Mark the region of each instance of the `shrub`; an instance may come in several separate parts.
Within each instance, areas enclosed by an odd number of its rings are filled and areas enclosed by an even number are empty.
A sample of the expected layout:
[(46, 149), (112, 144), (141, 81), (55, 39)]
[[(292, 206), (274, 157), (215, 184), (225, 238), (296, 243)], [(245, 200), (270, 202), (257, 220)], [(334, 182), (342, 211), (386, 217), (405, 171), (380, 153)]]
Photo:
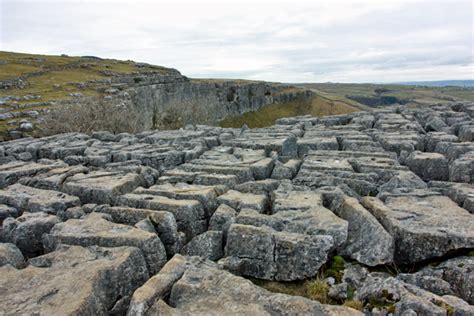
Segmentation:
[(92, 133), (93, 131), (106, 130), (115, 133), (120, 133), (124, 132), (135, 133), (143, 131), (145, 125), (139, 113), (130, 105), (122, 104), (118, 105), (113, 103), (112, 101), (100, 100), (93, 98), (84, 98), (78, 103), (70, 105), (65, 105), (52, 110), (45, 116), (44, 121), (41, 125), (40, 136), (47, 136), (62, 133), (73, 132)]

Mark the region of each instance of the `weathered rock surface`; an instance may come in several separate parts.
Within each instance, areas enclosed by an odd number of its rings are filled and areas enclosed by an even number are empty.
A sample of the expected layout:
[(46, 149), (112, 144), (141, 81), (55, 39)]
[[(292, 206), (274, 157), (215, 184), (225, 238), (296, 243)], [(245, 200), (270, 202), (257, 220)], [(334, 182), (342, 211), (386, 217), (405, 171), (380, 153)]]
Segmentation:
[(8, 205), (22, 212), (42, 212), (60, 215), (68, 208), (80, 205), (80, 201), (77, 197), (62, 193), (58, 193), (57, 191), (37, 189), (19, 184), (14, 184), (1, 191), (0, 189), (0, 203)]
[(92, 213), (83, 219), (72, 219), (62, 223), (57, 224), (50, 232), (43, 237), (45, 248), (51, 251), (55, 249), (59, 244), (63, 244), (87, 246), (97, 245), (103, 247), (108, 247), (131, 246), (139, 248), (142, 252), (147, 264), (150, 273), (155, 274), (166, 263), (166, 255), (164, 247), (161, 241), (157, 235), (127, 225), (117, 224), (108, 221), (100, 214), (96, 213)]
[[(401, 107), (320, 118), (307, 116), (281, 119), (271, 127), (256, 129), (235, 129), (198, 125), (179, 130), (115, 134), (103, 131), (90, 134), (71, 133), (36, 139), (22, 139), (0, 143), (0, 262), (8, 272), (8, 280), (21, 280), (10, 289), (2, 285), (8, 295), (1, 305), (18, 314), (121, 314), (127, 309), (131, 315), (192, 313), (313, 314), (338, 314), (354, 312), (324, 305), (298, 297), (268, 293), (246, 282), (245, 277), (277, 281), (304, 281), (330, 272), (328, 296), (335, 304), (353, 298), (362, 300), (364, 314), (375, 315), (392, 312), (396, 315), (456, 313), (460, 315), (472, 315), (472, 260), (467, 256), (474, 248), (474, 209), (472, 120), (474, 104), (448, 103), (419, 109)], [(24, 285), (38, 259), (44, 266), (69, 252), (74, 259), (58, 259), (55, 268), (42, 268), (35, 289)], [(332, 265), (343, 259), (352, 262), (342, 271), (334, 271)], [(76, 290), (74, 279), (78, 275), (87, 275)], [(26, 293), (21, 303), (13, 293)], [(142, 285), (140, 289), (129, 304), (132, 291)], [(135, 264), (116, 263), (126, 257)], [(52, 272), (66, 276), (60, 281)], [(177, 254), (202, 257), (190, 259)], [(106, 282), (119, 279), (113, 286)], [(393, 271), (394, 263), (401, 271)]]
[[(362, 203), (382, 224), (392, 235), (395, 241), (395, 261), (402, 264), (410, 264), (433, 258), (440, 257), (456, 250), (474, 248), (474, 222), (471, 214), (466, 210), (461, 208), (454, 202), (447, 197), (437, 196), (420, 197), (412, 195), (388, 196), (384, 203), (377, 199), (368, 197), (362, 199)], [(427, 243), (433, 247), (426, 247)]]
[(132, 247), (102, 248), (96, 247), (62, 246), (57, 251), (31, 259), (27, 268), (19, 270), (7, 265), (0, 268), (1, 275), (0, 282), (0, 313), (7, 315), (29, 315), (33, 314), (50, 315), (101, 315), (109, 313), (124, 313), (128, 305), (121, 301), (128, 300), (135, 289), (148, 279), (148, 271), (143, 257), (139, 249)]
[(182, 253), (189, 256), (199, 256), (211, 260), (216, 261), (223, 257), (224, 252), (223, 245), (223, 231), (211, 231), (211, 230), (195, 237), (187, 244), (182, 248)]
[(128, 315), (158, 315), (165, 314), (220, 315), (224, 314), (239, 315), (291, 315), (295, 314), (318, 315), (362, 315), (362, 313), (346, 307), (337, 307), (326, 305), (300, 297), (272, 293), (256, 286), (249, 281), (234, 275), (221, 269), (217, 265), (196, 257), (186, 257), (175, 256), (165, 266), (161, 272), (152, 278), (142, 287), (136, 290), (133, 296)]
[(327, 259), (328, 253), (333, 246), (333, 241), (332, 237), (325, 235), (309, 235), (278, 232), (266, 227), (256, 227), (248, 225), (234, 224), (230, 226), (227, 238), (227, 243), (225, 249), (226, 258), (219, 261), (225, 268), (237, 274), (242, 275), (265, 279), (271, 279), (288, 281), (298, 279), (303, 279), (314, 276), (322, 265)]
[(43, 254), (44, 250), (42, 240), (42, 236), (50, 231), (60, 221), (58, 217), (41, 212), (35, 213), (25, 213), (21, 216), (15, 219), (11, 217), (7, 218), (3, 223), (2, 229), (0, 231), (0, 239), (1, 241), (15, 244), (22, 252), (24, 256), (28, 258), (37, 256)]
[(0, 243), (0, 267), (8, 264), (18, 269), (18, 268), (22, 268), (25, 264), (25, 260), (22, 253), (21, 252), (14, 244), (10, 243)]
[(448, 179), (449, 168), (447, 159), (442, 155), (438, 153), (428, 153), (414, 152), (407, 158), (406, 163), (408, 167), (425, 181), (436, 180), (444, 181)]
[(354, 198), (345, 198), (341, 206), (335, 210), (335, 214), (348, 221), (348, 239), (342, 247), (341, 254), (352, 258), (364, 264), (371, 266), (392, 262), (394, 250), (394, 242), (392, 237), (383, 227), (372, 214), (368, 211)]

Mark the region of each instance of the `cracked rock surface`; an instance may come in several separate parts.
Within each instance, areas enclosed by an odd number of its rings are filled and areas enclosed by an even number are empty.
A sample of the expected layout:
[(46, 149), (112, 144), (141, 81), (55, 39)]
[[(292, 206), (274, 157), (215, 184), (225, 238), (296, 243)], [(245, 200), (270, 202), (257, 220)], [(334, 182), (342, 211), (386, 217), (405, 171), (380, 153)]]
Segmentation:
[(399, 107), (320, 118), (306, 116), (280, 119), (271, 127), (256, 129), (233, 129), (197, 125), (174, 131), (150, 131), (136, 134), (97, 132), (90, 135), (71, 133), (36, 139), (28, 138), (0, 143), (0, 314), (48, 314), (211, 315), (234, 314), (273, 315), (359, 315), (358, 311), (345, 306), (325, 304), (299, 296), (269, 292), (248, 280), (303, 283), (319, 278), (338, 255), (347, 262), (335, 279), (327, 280), (332, 304), (352, 300), (361, 301), (365, 315), (473, 315), (474, 188), (474, 146), (472, 134), (474, 103), (449, 103), (417, 109)]

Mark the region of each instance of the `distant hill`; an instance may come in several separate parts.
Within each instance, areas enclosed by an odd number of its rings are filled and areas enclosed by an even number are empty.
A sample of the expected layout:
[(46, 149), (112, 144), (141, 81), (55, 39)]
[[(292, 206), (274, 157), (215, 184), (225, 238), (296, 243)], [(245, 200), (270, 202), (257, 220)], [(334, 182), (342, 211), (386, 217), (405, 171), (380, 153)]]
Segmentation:
[(444, 80), (440, 81), (423, 81), (405, 82), (401, 82), (396, 84), (409, 85), (421, 86), (436, 87), (457, 86), (462, 87), (474, 87), (474, 80)]
[(407, 106), (424, 106), (432, 104), (441, 103), (463, 101), (474, 101), (474, 89), (471, 87), (448, 85), (444, 86), (430, 86), (422, 85), (421, 82), (416, 85), (404, 84), (368, 84), (340, 83), (311, 83), (297, 84), (296, 86), (312, 90), (319, 94), (331, 99), (335, 99), (343, 101), (353, 106), (361, 108), (361, 105), (372, 107), (387, 106), (399, 104)]

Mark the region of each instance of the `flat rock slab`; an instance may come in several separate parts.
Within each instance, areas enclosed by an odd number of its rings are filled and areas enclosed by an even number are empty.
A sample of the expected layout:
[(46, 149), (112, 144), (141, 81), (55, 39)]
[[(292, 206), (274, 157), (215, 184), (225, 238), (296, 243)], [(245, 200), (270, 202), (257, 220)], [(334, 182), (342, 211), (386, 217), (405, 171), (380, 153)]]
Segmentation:
[(122, 313), (126, 312), (116, 303), (122, 298), (130, 296), (137, 287), (147, 280), (148, 274), (144, 259), (139, 249), (132, 247), (101, 248), (97, 247), (84, 248), (79, 246), (63, 246), (56, 251), (30, 260), (27, 268), (18, 270), (10, 266), (0, 267), (1, 278), (0, 279), (0, 314), (11, 315), (103, 315), (111, 312)]
[(219, 204), (225, 204), (229, 206), (238, 211), (246, 208), (254, 210), (262, 214), (268, 206), (269, 201), (266, 195), (264, 194), (240, 193), (242, 192), (231, 190), (226, 193), (220, 196), (219, 196), (217, 200)]
[(184, 233), (180, 233), (175, 218), (171, 212), (145, 209), (140, 209), (125, 207), (113, 207), (106, 205), (99, 205), (97, 206), (92, 206), (92, 211), (102, 213), (108, 214), (114, 223), (124, 224), (133, 226), (142, 221), (148, 220), (152, 223), (154, 230), (159, 236), (161, 241), (162, 241), (168, 255), (172, 255), (179, 251), (185, 242), (185, 238)]
[(176, 255), (165, 266), (162, 271), (134, 293), (128, 315), (132, 316), (139, 315), (256, 315), (325, 315), (338, 316), (351, 315), (357, 316), (364, 314), (350, 308), (326, 305), (302, 297), (273, 293), (257, 286), (248, 280), (230, 273), (221, 269), (214, 263), (195, 257), (184, 257)]
[(57, 224), (50, 232), (43, 237), (45, 248), (53, 250), (60, 244), (88, 246), (96, 245), (103, 247), (108, 247), (131, 246), (139, 248), (142, 252), (146, 261), (150, 273), (155, 274), (166, 263), (166, 256), (165, 249), (160, 239), (156, 234), (147, 232), (143, 230), (129, 226), (110, 222), (103, 218), (103, 215), (98, 213), (92, 213), (83, 219), (72, 219), (62, 223)]
[(23, 162), (16, 161), (1, 165), (0, 166), (0, 188), (3, 188), (18, 181), (22, 177), (28, 176), (32, 176), (39, 173), (44, 172), (59, 166), (67, 166), (62, 162), (57, 162), (49, 164), (45, 164), (28, 162)]
[(260, 214), (253, 210), (245, 209), (239, 213), (235, 220), (237, 223), (259, 227), (267, 226), (277, 231), (315, 236), (320, 235), (331, 236), (335, 247), (341, 246), (346, 241), (348, 234), (348, 222), (340, 218), (326, 208), (320, 206), (305, 210), (294, 210), (278, 212), (272, 215)]
[(197, 200), (202, 204), (208, 215), (215, 211), (217, 204), (216, 200), (219, 195), (224, 193), (227, 189), (223, 186), (216, 186), (194, 185), (183, 183), (178, 183), (176, 184), (169, 184), (155, 185), (148, 188), (138, 188), (132, 193), (139, 194), (145, 194), (163, 196), (174, 199)]
[(367, 197), (362, 199), (362, 203), (382, 224), (395, 240), (395, 251), (394, 260), (401, 264), (412, 264), (439, 257), (456, 250), (474, 248), (474, 216), (447, 197), (441, 196), (421, 196), (403, 195), (401, 196), (390, 196), (386, 198), (385, 203), (375, 198)]
[(274, 214), (281, 211), (286, 211), (295, 210), (302, 211), (318, 207), (322, 207), (323, 203), (321, 194), (309, 191), (299, 191), (285, 190), (284, 188), (280, 188), (274, 192), (274, 200), (272, 208), (272, 213)]
[(110, 172), (104, 171), (96, 171), (85, 174), (77, 174), (67, 179), (67, 182), (63, 184), (63, 191), (69, 194), (79, 197), (83, 203), (116, 204), (116, 200), (119, 195), (131, 192), (138, 187), (144, 185), (144, 180), (143, 176), (137, 173)]
[(31, 212), (43, 212), (60, 215), (62, 213), (68, 208), (81, 205), (79, 198), (57, 191), (37, 189), (19, 184), (14, 184), (0, 191), (0, 203), (8, 205), (17, 209), (22, 212), (26, 211)]

